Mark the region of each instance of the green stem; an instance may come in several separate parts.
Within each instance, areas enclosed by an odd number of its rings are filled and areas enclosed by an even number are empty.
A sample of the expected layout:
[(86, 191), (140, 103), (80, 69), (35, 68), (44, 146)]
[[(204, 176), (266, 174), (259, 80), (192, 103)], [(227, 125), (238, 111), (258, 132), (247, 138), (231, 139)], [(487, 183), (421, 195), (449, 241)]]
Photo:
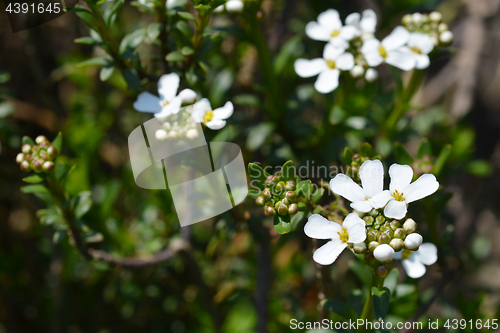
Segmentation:
[[(374, 319), (372, 291), (372, 287), (376, 287), (382, 290), (385, 278), (386, 277), (380, 277), (377, 273), (376, 269), (374, 267), (372, 275), (372, 279), (370, 287), (368, 291), (368, 295), (363, 307), (363, 309), (360, 317), (364, 322), (368, 321), (372, 321)], [(358, 332), (366, 332), (366, 325), (362, 325), (363, 326), (356, 331)]]

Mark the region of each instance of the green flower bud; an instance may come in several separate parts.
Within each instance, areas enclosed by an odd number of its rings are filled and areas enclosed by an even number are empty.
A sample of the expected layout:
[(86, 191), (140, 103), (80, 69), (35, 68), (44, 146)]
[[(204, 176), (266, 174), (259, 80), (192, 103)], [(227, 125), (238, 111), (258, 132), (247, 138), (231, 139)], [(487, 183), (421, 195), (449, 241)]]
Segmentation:
[(394, 237), (398, 239), (404, 239), (406, 235), (406, 233), (403, 228), (399, 228), (394, 231)]
[(296, 192), (291, 191), (287, 191), (289, 192), (286, 192), (286, 198), (291, 202), (295, 202), (297, 197), (297, 196)]
[(376, 223), (382, 225), (386, 222), (385, 217), (381, 215), (378, 215), (376, 218)]
[(392, 230), (394, 231), (399, 228), (401, 228), (401, 223), (395, 220), (393, 220), (393, 221), (389, 223)]
[(366, 253), (367, 249), (366, 243), (362, 242), (361, 243), (357, 243), (353, 245), (353, 251), (357, 254), (362, 254)]
[(20, 165), (22, 171), (29, 172), (31, 169), (30, 163), (27, 161), (23, 161)]
[(26, 156), (22, 153), (19, 153), (16, 157), (16, 163), (20, 164), (24, 161), (25, 157)]
[(394, 250), (396, 252), (397, 252), (403, 249), (404, 243), (402, 239), (395, 238), (394, 240), (393, 238), (389, 244)]
[[(264, 206), (265, 204), (265, 197), (261, 195), (261, 196), (258, 197), (255, 201), (255, 203), (259, 206)], [(47, 161), (46, 163), (48, 163)]]
[(365, 221), (366, 226), (371, 226), (374, 222), (374, 218), (371, 216), (366, 216), (362, 219)]
[(275, 202), (272, 198), (267, 200), (266, 201), (265, 205), (268, 206), (269, 206), (273, 207), (275, 204)]
[(287, 206), (292, 203), (286, 198), (283, 198), (281, 201), (283, 205)]
[(54, 163), (51, 161), (47, 161), (44, 163), (43, 164), (42, 168), (44, 172), (48, 172), (52, 170), (54, 167)]
[(39, 154), (40, 157), (44, 160), (46, 160), (48, 156), (47, 157), (47, 153), (45, 149), (40, 149)]
[(278, 210), (282, 203), (280, 202), (282, 201), (277, 200), (279, 201), (276, 201), (274, 206), (275, 210)]
[(294, 203), (293, 203), (288, 206), (288, 213), (291, 215), (296, 214), (299, 210), (298, 205)]
[(266, 185), (270, 186), (274, 185), (278, 182), (278, 178), (276, 176), (272, 175), (271, 175), (266, 178)]
[(286, 189), (288, 191), (294, 191), (296, 189), (296, 185), (294, 181), (290, 180), (286, 182), (285, 190)]
[(28, 144), (24, 144), (21, 149), (21, 151), (25, 154), (27, 154), (31, 152), (32, 147)]
[(391, 237), (385, 233), (383, 233), (379, 236), (378, 241), (381, 244), (389, 244), (391, 240)]
[(406, 234), (410, 234), (416, 231), (417, 227), (417, 223), (412, 219), (410, 218), (406, 220), (403, 225), (403, 228), (406, 233)]
[(367, 252), (364, 254), (364, 258), (366, 262), (370, 264), (374, 262), (375, 260), (374, 256), (373, 256), (372, 252)]
[(386, 267), (384, 266), (379, 266), (377, 269), (377, 274), (381, 277), (383, 278), (387, 276), (388, 271)]
[(367, 238), (368, 242), (377, 241), (378, 237), (378, 235), (376, 231), (370, 231), (369, 233), (368, 231)]
[(35, 140), (36, 143), (38, 144), (42, 144), (44, 142), (48, 141), (46, 137), (42, 135), (38, 136)]
[(49, 158), (53, 160), (56, 156), (57, 157), (58, 152), (56, 147), (52, 146), (51, 146), (47, 148), (47, 153)]
[(361, 163), (361, 158), (360, 154), (357, 153), (352, 156), (352, 160), (359, 163), (360, 161)]
[(373, 241), (369, 243), (368, 245), (368, 249), (371, 253), (372, 252), (381, 244), (377, 243), (379, 242)]
[(287, 214), (288, 212), (288, 207), (283, 204), (281, 204), (278, 209), (278, 214), (282, 215), (283, 216)]
[(285, 183), (282, 181), (281, 181), (276, 185), (275, 189), (276, 193), (281, 194), (282, 190), (283, 192), (285, 188)]
[(37, 159), (35, 160), (33, 160), (31, 164), (31, 168), (37, 173), (43, 172), (42, 171), (43, 166), (41, 161)]
[(392, 239), (394, 236), (394, 232), (391, 230), (393, 229), (387, 228), (386, 229), (383, 233), (387, 235), (388, 237)]
[(402, 24), (405, 26), (409, 26), (412, 22), (412, 18), (411, 14), (407, 14), (403, 16), (402, 20)]
[(269, 206), (268, 205), (265, 209), (265, 215), (268, 216), (274, 216), (276, 212), (274, 208)]

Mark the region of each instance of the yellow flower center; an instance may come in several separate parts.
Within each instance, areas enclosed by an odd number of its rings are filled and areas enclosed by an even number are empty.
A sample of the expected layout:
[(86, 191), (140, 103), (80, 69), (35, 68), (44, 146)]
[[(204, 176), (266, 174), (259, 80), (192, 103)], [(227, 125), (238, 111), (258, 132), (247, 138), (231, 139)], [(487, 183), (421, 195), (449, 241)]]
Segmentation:
[(419, 48), (415, 47), (412, 47), (411, 49), (414, 53), (421, 54), (422, 54), (422, 52)]
[(336, 62), (333, 60), (327, 60), (326, 63), (329, 68), (332, 69), (336, 68)]
[(206, 112), (203, 118), (203, 121), (205, 124), (211, 121), (213, 117), (213, 110), (211, 110)]
[(349, 238), (349, 236), (346, 229), (342, 227), (342, 231), (340, 232), (338, 232), (340, 239), (343, 243), (347, 243), (347, 242)]
[(335, 37), (339, 36), (340, 32), (340, 30), (335, 30), (331, 33), (331, 37)]
[(378, 49), (379, 52), (382, 57), (385, 58), (389, 55), (388, 54), (384, 46), (379, 46)]
[(392, 198), (393, 196), (396, 201), (404, 201), (403, 194), (404, 193), (399, 193), (396, 189), (393, 194), (392, 192)]
[(369, 200), (371, 198), (369, 196), (365, 196), (365, 200)]
[(403, 250), (402, 255), (402, 260), (404, 260), (408, 259), (413, 252), (414, 251), (407, 250)]
[(171, 103), (167, 100), (166, 100), (162, 102), (162, 106), (164, 107), (168, 105), (169, 104)]

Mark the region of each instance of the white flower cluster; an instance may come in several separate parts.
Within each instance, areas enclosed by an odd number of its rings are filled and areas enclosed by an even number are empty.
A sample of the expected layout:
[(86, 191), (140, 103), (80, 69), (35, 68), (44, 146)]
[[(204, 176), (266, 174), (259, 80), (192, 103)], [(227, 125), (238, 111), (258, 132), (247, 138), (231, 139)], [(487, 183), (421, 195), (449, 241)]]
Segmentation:
[(442, 15), (438, 12), (432, 12), (428, 14), (417, 13), (405, 15), (402, 19), (402, 23), (410, 32), (414, 33), (414, 32), (428, 35), (431, 39), (436, 47), (442, 45), (446, 46), (451, 44), (453, 40), (453, 33), (449, 29), (448, 25), (442, 22)]
[(314, 85), (316, 90), (321, 93), (330, 93), (339, 86), (339, 78), (341, 71), (349, 71), (351, 75), (356, 78), (363, 76), (370, 82), (379, 78), (375, 67), (385, 63), (406, 71), (416, 68), (421, 69), (427, 68), (430, 62), (428, 54), (434, 49), (435, 44), (429, 33), (412, 24), (412, 32), (403, 26), (398, 26), (386, 37), (381, 42), (374, 36), (377, 23), (376, 13), (372, 10), (365, 10), (362, 14), (352, 13), (345, 20), (345, 26), (341, 22), (338, 11), (330, 9), (318, 15), (317, 21), (309, 22), (306, 26), (306, 34), (312, 39), (327, 42), (323, 53), (323, 57), (310, 60), (306, 59), (297, 59), (295, 63), (295, 71), (301, 77), (308, 78), (318, 74), (318, 78)]
[(219, 6), (212, 11), (215, 13), (222, 13), (225, 9), (227, 12), (234, 13), (238, 13), (243, 11), (244, 7), (244, 2), (241, 0), (229, 0), (224, 4)]
[(388, 263), (394, 259), (396, 252), (403, 251), (398, 257), (402, 259), (409, 276), (417, 277), (417, 269), (411, 269), (418, 266), (418, 272), (422, 272), (422, 266), (415, 263), (425, 264), (429, 265), (435, 262), (434, 256), (429, 255), (431, 245), (426, 245), (421, 251), (417, 251), (422, 243), (423, 239), (421, 235), (415, 232), (417, 225), (412, 219), (406, 217), (408, 204), (433, 194), (438, 188), (439, 184), (433, 174), (424, 174), (412, 183), (413, 171), (411, 167), (406, 165), (393, 164), (389, 169), (390, 180), (389, 190), (384, 190), (384, 171), (382, 163), (378, 160), (366, 160), (359, 169), (360, 186), (352, 179), (346, 175), (340, 174), (330, 181), (330, 187), (332, 191), (350, 201), (354, 212), (348, 215), (341, 224), (330, 221), (317, 214), (311, 216), (305, 226), (304, 230), (307, 235), (312, 238), (332, 240), (315, 252), (313, 259), (320, 264), (327, 265), (333, 263), (341, 252), (347, 247), (352, 248), (355, 253), (365, 254), (365, 260), (370, 263), (376, 260), (382, 264)]
[[(163, 122), (162, 129), (157, 131), (156, 136), (157, 140), (164, 140), (168, 138), (175, 138), (186, 135), (187, 138), (194, 138), (198, 136), (197, 130), (195, 136), (195, 123), (202, 123), (212, 130), (217, 130), (224, 127), (228, 118), (233, 114), (234, 108), (232, 102), (227, 102), (223, 107), (213, 110), (211, 104), (205, 97), (196, 103), (197, 95), (192, 89), (184, 89), (177, 95), (180, 79), (176, 73), (162, 75), (158, 82), (158, 89), (159, 97), (147, 92), (140, 93), (133, 105), (137, 111), (148, 113), (153, 113), (156, 118)], [(178, 115), (182, 105), (193, 105), (192, 108), (187, 108), (186, 111)]]

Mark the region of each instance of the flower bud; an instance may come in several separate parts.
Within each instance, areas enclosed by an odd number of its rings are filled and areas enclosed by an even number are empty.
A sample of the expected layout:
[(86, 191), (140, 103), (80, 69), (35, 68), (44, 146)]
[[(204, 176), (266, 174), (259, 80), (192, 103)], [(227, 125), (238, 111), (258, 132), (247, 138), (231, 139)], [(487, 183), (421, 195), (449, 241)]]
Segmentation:
[(265, 197), (261, 195), (261, 196), (258, 197), (255, 201), (255, 203), (259, 206), (264, 206), (265, 204)]
[(365, 76), (365, 80), (369, 82), (373, 82), (377, 80), (379, 75), (378, 76), (378, 71), (373, 68), (368, 68), (366, 71)]
[(391, 240), (391, 237), (385, 233), (381, 233), (378, 239), (378, 242), (381, 244), (389, 244)]
[(58, 151), (56, 147), (52, 146), (51, 146), (47, 148), (47, 154), (49, 158), (53, 160), (56, 156), (57, 158)]
[(274, 208), (270, 206), (267, 206), (265, 210), (265, 215), (268, 216), (274, 216), (276, 212)]
[(292, 203), (286, 198), (283, 198), (281, 201), (283, 205), (287, 206)]
[(410, 25), (412, 22), (412, 18), (411, 14), (407, 14), (403, 16), (402, 20), (402, 24), (406, 26)]
[(286, 182), (285, 190), (286, 189), (288, 191), (294, 191), (296, 189), (296, 185), (294, 181), (290, 180)]
[(279, 214), (283, 216), (287, 214), (288, 212), (288, 207), (281, 203), (277, 210)]
[(405, 237), (404, 243), (405, 247), (410, 250), (416, 251), (422, 243), (423, 242), (423, 238), (420, 234), (416, 233), (412, 233)]
[(416, 231), (417, 227), (417, 223), (412, 219), (410, 218), (408, 219), (407, 219), (403, 225), (403, 227), (404, 231), (408, 234), (410, 234)]
[(375, 260), (374, 256), (373, 256), (372, 252), (367, 252), (364, 254), (364, 258), (366, 262), (370, 264), (374, 262)]
[(357, 254), (363, 254), (367, 251), (367, 247), (365, 242), (360, 242), (362, 243), (357, 243), (353, 245), (353, 251)]
[(261, 195), (268, 199), (272, 198), (271, 197), (271, 193), (269, 188), (265, 188), (262, 192)]
[(383, 278), (387, 276), (388, 271), (386, 267), (382, 265), (377, 268), (377, 274), (381, 277)]
[(28, 144), (24, 144), (21, 149), (22, 153), (27, 154), (31, 152), (31, 148), (33, 148)]
[(281, 181), (276, 185), (275, 189), (276, 193), (281, 193), (285, 188), (285, 183), (282, 181)]
[(403, 249), (404, 244), (403, 240), (396, 238), (394, 240), (393, 238), (389, 244), (394, 250), (396, 252), (398, 252)]
[(276, 201), (274, 206), (275, 210), (278, 210), (282, 203), (280, 202), (282, 201), (277, 200), (279, 201)]
[(368, 244), (368, 250), (371, 252), (375, 251), (375, 249), (381, 244), (377, 243), (379, 242), (373, 241)]
[(296, 214), (299, 210), (298, 205), (294, 203), (293, 203), (288, 206), (288, 213), (291, 215)]
[(42, 168), (44, 172), (48, 172), (52, 170), (54, 167), (54, 163), (51, 161), (47, 161), (44, 163), (43, 164)]
[(277, 183), (278, 182), (278, 178), (276, 176), (272, 175), (271, 175), (266, 178), (266, 184), (269, 186), (271, 186)]
[(374, 220), (375, 219), (371, 216), (366, 216), (362, 219), (365, 221), (366, 226), (371, 226), (373, 224)]
[(40, 149), (39, 154), (40, 158), (44, 160), (46, 160), (48, 156), (47, 157), (47, 153), (45, 149)]
[(372, 230), (367, 233), (367, 241), (370, 242), (378, 240), (378, 233), (376, 231)]
[(442, 14), (440, 12), (434, 11), (429, 14), (429, 19), (434, 22), (438, 22), (437, 23), (441, 21), (442, 19)]
[(267, 199), (265, 205), (268, 206), (274, 207), (275, 203), (274, 199)]
[(398, 239), (404, 239), (406, 235), (406, 233), (403, 228), (399, 228), (394, 231), (394, 237)]
[(382, 244), (377, 247), (373, 253), (374, 257), (381, 262), (388, 262), (392, 260), (394, 256), (395, 252), (393, 248), (387, 244)]
[(20, 164), (24, 161), (25, 157), (26, 156), (22, 153), (19, 153), (16, 157), (16, 163)]
[(35, 140), (35, 141), (37, 144), (41, 144), (48, 141), (46, 137), (42, 135), (38, 136)]
[(380, 225), (383, 225), (384, 224), (386, 220), (385, 219), (382, 215), (378, 215), (376, 218), (375, 224), (376, 223)]
[(394, 231), (399, 228), (401, 228), (401, 223), (399, 221), (393, 220), (393, 221), (389, 223), (391, 229)]
[(286, 199), (287, 199), (291, 202), (295, 202), (297, 197), (297, 196), (296, 192), (292, 191), (288, 191), (286, 194)]
[(411, 18), (413, 23), (418, 24), (422, 23), (423, 19), (424, 19), (422, 14), (418, 12), (417, 12), (413, 14), (412, 14)]
[(31, 166), (32, 169), (37, 173), (43, 172), (42, 171), (43, 166), (41, 161), (37, 159), (37, 160), (32, 161)]
[(448, 31), (449, 29), (448, 25), (445, 23), (440, 23), (438, 27), (438, 32), (441, 33), (445, 31)]
[(442, 32), (439, 37), (439, 40), (442, 44), (447, 45), (451, 44), (453, 41), (453, 34), (451, 31), (447, 30), (447, 31)]
[(350, 73), (353, 78), (357, 78), (362, 76), (364, 73), (365, 72), (363, 67), (359, 65), (355, 65), (350, 71)]
[(186, 137), (189, 139), (194, 139), (198, 137), (199, 135), (198, 131), (195, 129), (189, 129), (186, 133)]
[(20, 165), (22, 171), (29, 172), (31, 170), (30, 163), (27, 161), (23, 161)]
[(386, 229), (383, 233), (387, 235), (388, 237), (392, 239), (394, 237), (394, 233), (391, 228), (386, 228)]
[(352, 160), (355, 162), (359, 162), (358, 163), (361, 161), (361, 157), (359, 153), (357, 153), (352, 156)]

